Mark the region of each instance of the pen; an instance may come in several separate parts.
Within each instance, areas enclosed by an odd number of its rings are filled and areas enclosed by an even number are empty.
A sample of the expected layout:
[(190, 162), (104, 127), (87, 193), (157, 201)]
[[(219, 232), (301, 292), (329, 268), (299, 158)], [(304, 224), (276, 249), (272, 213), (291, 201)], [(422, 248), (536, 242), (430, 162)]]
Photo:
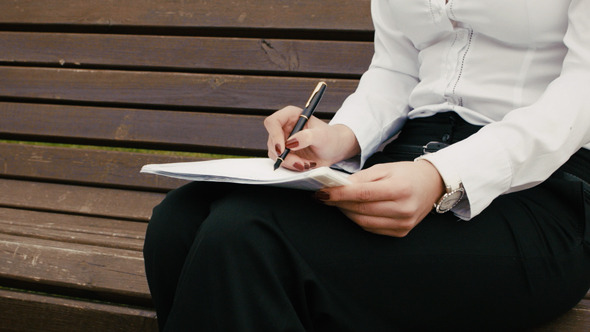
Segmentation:
[[(289, 136), (290, 137), (296, 133), (302, 130), (306, 123), (313, 114), (319, 102), (322, 97), (327, 85), (325, 82), (319, 82), (310, 97), (296, 124)], [(290, 149), (286, 148), (282, 153), (277, 159), (274, 165), (274, 170), (278, 169), (290, 151)]]

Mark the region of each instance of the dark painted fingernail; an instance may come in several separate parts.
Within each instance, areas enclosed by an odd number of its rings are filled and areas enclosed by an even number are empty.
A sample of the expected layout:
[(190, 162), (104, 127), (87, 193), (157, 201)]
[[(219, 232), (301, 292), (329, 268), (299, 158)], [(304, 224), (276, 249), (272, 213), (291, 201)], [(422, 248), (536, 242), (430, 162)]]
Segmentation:
[(298, 163), (294, 163), (293, 167), (300, 171), (303, 171), (305, 169), (303, 165), (297, 162)]
[(296, 148), (299, 146), (299, 141), (296, 139), (292, 139), (294, 138), (287, 140), (286, 144), (285, 142), (286, 148), (287, 148), (291, 149)]
[(280, 145), (277, 143), (275, 146), (275, 150), (277, 154), (277, 155), (281, 155), (282, 152), (281, 149)]
[(310, 165), (311, 168), (315, 168), (317, 165), (317, 163), (315, 162), (311, 162)]
[(323, 190), (319, 190), (314, 193), (314, 198), (321, 201), (327, 201), (330, 199), (330, 195), (329, 192)]
[(309, 170), (310, 169), (310, 165), (306, 163), (304, 166), (305, 170)]

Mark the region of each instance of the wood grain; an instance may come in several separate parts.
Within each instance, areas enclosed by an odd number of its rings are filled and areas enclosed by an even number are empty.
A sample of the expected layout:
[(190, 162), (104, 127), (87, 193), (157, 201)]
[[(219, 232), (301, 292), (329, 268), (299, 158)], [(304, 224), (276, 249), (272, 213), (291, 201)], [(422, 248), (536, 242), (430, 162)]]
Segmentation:
[(144, 238), (147, 225), (146, 223), (122, 220), (55, 213), (18, 209), (0, 208), (0, 233), (23, 237), (50, 240), (68, 243), (84, 244), (99, 247), (103, 247), (138, 251), (142, 251)]
[(56, 241), (9, 235), (0, 233), (0, 278), (12, 280), (25, 284), (39, 284), (60, 289), (67, 293), (69, 288), (74, 294), (95, 294), (96, 298), (105, 300), (113, 298), (126, 302), (140, 302), (148, 306), (150, 302), (150, 297), (145, 275), (143, 259), (141, 252), (103, 247), (98, 249), (92, 246)]
[(106, 1), (64, 0), (43, 1), (26, 0), (0, 1), (0, 23), (14, 24), (89, 25), (116, 27), (116, 26), (187, 27), (245, 28), (250, 29), (260, 28), (312, 30), (369, 31), (373, 29), (370, 17), (370, 0), (335, 0), (319, 3), (315, 0), (284, 1), (268, 0), (215, 1), (200, 0), (170, 1), (133, 0), (121, 1), (110, 0)]
[(39, 294), (26, 293), (8, 290), (0, 290), (0, 329), (4, 331), (33, 331), (56, 332), (102, 332), (106, 331), (115, 332), (127, 332), (131, 331), (154, 332), (158, 330), (154, 311), (149, 309), (128, 307), (51, 296)]
[[(52, 100), (56, 102), (110, 103), (110, 104), (158, 107), (209, 108), (234, 109), (234, 112), (263, 112), (267, 114), (290, 104), (303, 107), (320, 78), (300, 78), (180, 73), (132, 71), (9, 67), (0, 67), (0, 97)], [(340, 106), (346, 97), (356, 89), (359, 81), (344, 79), (326, 79), (328, 89), (317, 110), (318, 113), (334, 113)]]
[(68, 185), (28, 181), (23, 181), (0, 178), (0, 206), (24, 209), (98, 217), (140, 221), (147, 221), (151, 215), (151, 209), (162, 200), (165, 195), (158, 193), (144, 192), (138, 191)]
[[(156, 320), (145, 276), (142, 252), (144, 235), (151, 212), (168, 191), (187, 182), (138, 173), (143, 164), (196, 160), (192, 157), (133, 152), (130, 148), (266, 156), (266, 134), (262, 123), (265, 116), (287, 105), (303, 106), (319, 79), (328, 81), (328, 90), (316, 114), (327, 121), (356, 87), (360, 76), (371, 60), (373, 29), (369, 12), (370, 0), (287, 0), (207, 1), (203, 0), (53, 1), (13, 0), (0, 2), (0, 139), (9, 140), (0, 143), (0, 288), (0, 331), (157, 331)], [(45, 143), (80, 144), (51, 146)], [(20, 139), (34, 144), (15, 143)]]
[(358, 77), (368, 68), (373, 52), (372, 42), (331, 41), (313, 40), (290, 40), (251, 38), (227, 38), (94, 34), (0, 32), (0, 62), (41, 65), (80, 67), (145, 68), (162, 71), (168, 70), (177, 71), (242, 73), (257, 74), (271, 73), (275, 75), (314, 75), (326, 77), (347, 75)]
[(582, 331), (588, 331), (590, 324), (590, 300), (584, 299), (571, 310), (556, 319), (552, 321), (530, 330), (527, 332), (558, 332), (569, 331), (573, 332)]
[(172, 111), (140, 110), (135, 109), (22, 103), (0, 103), (0, 112), (2, 116), (0, 123), (0, 137), (27, 139), (38, 141), (52, 141), (76, 143), (92, 143), (96, 145), (106, 145), (196, 151), (228, 152), (247, 155), (265, 155), (267, 134), (263, 126), (263, 116), (232, 114), (204, 113)]
[(148, 191), (154, 190), (163, 192), (180, 186), (188, 181), (146, 174), (138, 174), (141, 167), (146, 164), (195, 161), (202, 160), (204, 158), (184, 157), (180, 156), (125, 152), (96, 149), (86, 149), (66, 147), (41, 146), (20, 144), (0, 143), (0, 171), (0, 176), (30, 180), (72, 183), (87, 185), (140, 189)]

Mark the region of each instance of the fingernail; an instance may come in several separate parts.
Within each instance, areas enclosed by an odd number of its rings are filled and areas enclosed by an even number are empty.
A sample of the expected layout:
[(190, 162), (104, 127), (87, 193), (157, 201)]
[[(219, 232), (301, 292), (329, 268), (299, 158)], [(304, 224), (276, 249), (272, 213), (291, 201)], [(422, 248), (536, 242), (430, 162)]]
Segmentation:
[(281, 155), (282, 151), (281, 150), (280, 144), (277, 143), (275, 146), (275, 150), (277, 154), (277, 155)]
[(310, 165), (306, 163), (304, 166), (305, 170), (309, 170), (310, 169)]
[(330, 199), (330, 195), (329, 192), (323, 190), (319, 190), (314, 193), (314, 198), (321, 201), (327, 201)]
[(293, 167), (300, 171), (303, 171), (305, 169), (303, 165), (297, 162), (298, 163), (294, 163)]
[(317, 165), (317, 163), (315, 162), (311, 162), (310, 165), (311, 168), (315, 168)]
[(287, 148), (291, 149), (296, 148), (299, 146), (299, 141), (296, 139), (292, 139), (294, 138), (287, 140), (286, 144), (285, 142), (286, 148)]

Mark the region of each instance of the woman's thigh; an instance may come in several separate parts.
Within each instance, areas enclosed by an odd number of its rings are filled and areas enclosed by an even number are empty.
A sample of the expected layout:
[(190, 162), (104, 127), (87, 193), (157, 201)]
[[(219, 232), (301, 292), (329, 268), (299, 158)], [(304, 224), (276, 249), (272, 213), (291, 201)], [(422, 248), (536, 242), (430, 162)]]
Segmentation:
[(386, 330), (393, 327), (417, 329), (421, 327), (427, 329), (447, 323), (458, 329), (476, 326), (483, 328), (527, 326), (553, 317), (572, 307), (584, 294), (589, 287), (590, 275), (589, 259), (583, 244), (584, 214), (578, 185), (551, 179), (545, 184), (529, 190), (499, 197), (483, 214), (468, 222), (462, 221), (450, 214), (431, 214), (405, 238), (394, 238), (368, 233), (350, 221), (337, 210), (315, 201), (311, 193), (289, 190), (242, 187), (215, 204), (216, 209), (229, 209), (241, 200), (247, 201), (240, 213), (244, 215), (258, 211), (257, 223), (263, 220), (281, 231), (283, 240), (293, 247), (325, 291), (338, 306), (334, 319), (348, 322), (349, 326), (372, 326), (372, 330)]

